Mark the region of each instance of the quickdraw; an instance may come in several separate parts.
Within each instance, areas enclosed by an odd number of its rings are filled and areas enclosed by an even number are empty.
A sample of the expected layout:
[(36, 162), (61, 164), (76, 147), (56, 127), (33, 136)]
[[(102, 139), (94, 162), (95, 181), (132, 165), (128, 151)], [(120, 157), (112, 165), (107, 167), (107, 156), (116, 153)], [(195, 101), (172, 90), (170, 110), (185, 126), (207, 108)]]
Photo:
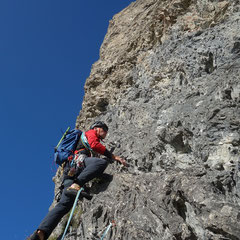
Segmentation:
[(116, 226), (116, 224), (114, 220), (107, 226), (107, 227), (103, 234), (102, 235), (100, 239), (101, 240), (103, 240), (106, 236), (108, 232), (111, 228), (112, 227)]

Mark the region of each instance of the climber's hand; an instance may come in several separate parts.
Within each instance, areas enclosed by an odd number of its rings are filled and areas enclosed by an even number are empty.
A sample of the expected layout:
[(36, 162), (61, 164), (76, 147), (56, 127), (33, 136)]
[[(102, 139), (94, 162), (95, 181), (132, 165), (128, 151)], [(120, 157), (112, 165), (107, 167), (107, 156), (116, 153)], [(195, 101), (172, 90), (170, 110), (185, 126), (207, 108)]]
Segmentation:
[(115, 158), (113, 159), (119, 162), (125, 166), (127, 166), (127, 164), (125, 160), (125, 159), (122, 158), (118, 156), (114, 156), (113, 158)]

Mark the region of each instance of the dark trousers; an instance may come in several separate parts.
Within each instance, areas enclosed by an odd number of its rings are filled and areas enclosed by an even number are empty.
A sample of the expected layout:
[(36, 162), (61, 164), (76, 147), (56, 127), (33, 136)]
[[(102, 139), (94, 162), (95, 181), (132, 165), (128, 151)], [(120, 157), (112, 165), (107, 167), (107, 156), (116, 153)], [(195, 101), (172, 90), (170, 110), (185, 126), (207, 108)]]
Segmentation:
[(106, 160), (98, 158), (92, 157), (93, 158), (89, 157), (84, 159), (84, 163), (85, 167), (84, 168), (75, 181), (67, 179), (64, 183), (64, 189), (59, 202), (52, 210), (48, 212), (48, 213), (41, 223), (38, 229), (44, 231), (45, 235), (45, 239), (47, 239), (65, 214), (69, 212), (72, 207), (75, 200), (74, 198), (68, 197), (65, 193), (67, 188), (74, 182), (75, 182), (81, 186), (82, 186), (89, 181), (96, 177), (97, 177), (103, 173), (109, 163)]

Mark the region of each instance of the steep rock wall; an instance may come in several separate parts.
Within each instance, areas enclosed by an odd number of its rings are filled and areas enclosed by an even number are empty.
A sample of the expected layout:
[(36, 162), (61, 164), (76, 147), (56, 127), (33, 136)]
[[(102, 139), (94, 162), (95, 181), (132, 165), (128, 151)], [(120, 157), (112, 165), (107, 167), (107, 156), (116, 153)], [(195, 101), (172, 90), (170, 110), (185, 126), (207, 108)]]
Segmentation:
[[(100, 119), (108, 123), (110, 130), (106, 143), (109, 148), (114, 147), (115, 153), (124, 157), (129, 163), (128, 169), (115, 163), (108, 166), (105, 177), (91, 183), (94, 196), (91, 202), (84, 201), (79, 204), (79, 208), (66, 239), (99, 239), (100, 232), (114, 219), (116, 223), (105, 239), (149, 239), (153, 240), (162, 239), (211, 239), (215, 240), (226, 239), (240, 239), (240, 182), (239, 178), (240, 114), (240, 35), (239, 31), (240, 17), (240, 1), (190, 0), (138, 0), (113, 17), (110, 22), (108, 31), (100, 51), (100, 58), (92, 67), (91, 73), (85, 84), (85, 94), (82, 109), (77, 119), (76, 126), (86, 130), (93, 121)], [(52, 236), (61, 232), (66, 221), (65, 217)], [(58, 173), (55, 180), (58, 184)]]

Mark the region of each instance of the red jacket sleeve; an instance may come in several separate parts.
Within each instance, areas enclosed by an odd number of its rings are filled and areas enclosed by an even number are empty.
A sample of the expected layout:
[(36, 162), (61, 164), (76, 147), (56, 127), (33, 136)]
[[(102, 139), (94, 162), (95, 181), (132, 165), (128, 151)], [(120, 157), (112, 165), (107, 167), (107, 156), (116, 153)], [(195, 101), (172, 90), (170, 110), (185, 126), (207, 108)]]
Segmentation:
[(85, 131), (85, 135), (91, 148), (92, 148), (92, 150), (100, 154), (104, 155), (105, 151), (106, 151), (106, 147), (100, 143), (100, 139), (97, 136), (96, 131), (92, 129), (93, 130), (90, 130), (86, 132)]

